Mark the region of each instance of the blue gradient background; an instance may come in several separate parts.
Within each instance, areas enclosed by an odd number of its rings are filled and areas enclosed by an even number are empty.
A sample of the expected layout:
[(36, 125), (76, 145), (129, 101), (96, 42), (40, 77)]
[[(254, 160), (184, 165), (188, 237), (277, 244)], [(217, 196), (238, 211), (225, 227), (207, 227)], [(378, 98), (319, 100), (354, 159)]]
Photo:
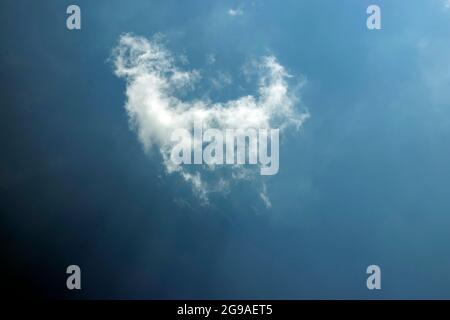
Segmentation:
[[(202, 299), (206, 298), (335, 299), (450, 298), (450, 11), (442, 1), (358, 0), (332, 1), (218, 1), (2, 1), (0, 5), (0, 79), (1, 85), (0, 128), (1, 266), (3, 291), (12, 295), (65, 298), (95, 298)], [(280, 173), (266, 180), (273, 207), (266, 211), (252, 186), (238, 185), (229, 195), (213, 197), (213, 207), (200, 207), (190, 189), (178, 176), (166, 176), (157, 153), (146, 155), (129, 127), (124, 105), (125, 82), (115, 77), (108, 58), (123, 31), (149, 37), (158, 32), (165, 33), (171, 50), (188, 55), (191, 67), (201, 67), (208, 53), (216, 54), (216, 66), (231, 72), (251, 57), (273, 53), (292, 75), (304, 75), (309, 80), (301, 98), (312, 114), (300, 133), (282, 137)], [(72, 292), (65, 289), (65, 268), (70, 264), (81, 265), (83, 291)], [(82, 31), (68, 31), (65, 26), (67, 5), (77, 3), (82, 9)], [(382, 31), (366, 30), (366, 7), (374, 2), (382, 8)], [(382, 291), (369, 291), (366, 287), (366, 267), (374, 263), (382, 268)], [(238, 76), (232, 87), (219, 94), (217, 100), (241, 95)], [(242, 7), (244, 15), (230, 18), (227, 10)], [(180, 206), (175, 199), (185, 199), (190, 205)]]

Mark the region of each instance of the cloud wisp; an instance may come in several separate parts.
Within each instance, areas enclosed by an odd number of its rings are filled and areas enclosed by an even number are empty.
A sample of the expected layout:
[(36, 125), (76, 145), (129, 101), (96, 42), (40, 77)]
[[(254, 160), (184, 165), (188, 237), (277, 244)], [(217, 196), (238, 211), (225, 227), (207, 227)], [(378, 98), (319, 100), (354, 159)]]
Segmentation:
[[(116, 76), (126, 79), (126, 102), (125, 107), (132, 127), (146, 152), (158, 151), (161, 155), (163, 164), (167, 174), (178, 173), (185, 181), (190, 183), (199, 199), (204, 203), (208, 203), (210, 194), (216, 192), (228, 192), (231, 185), (237, 181), (263, 179), (255, 174), (256, 170), (240, 165), (235, 165), (227, 167), (210, 165), (194, 166), (175, 165), (169, 158), (172, 146), (171, 135), (174, 130), (182, 128), (190, 131), (195, 121), (201, 121), (205, 127), (222, 129), (229, 128), (241, 129), (256, 128), (279, 128), (281, 132), (290, 127), (299, 129), (310, 114), (305, 110), (301, 111), (297, 110), (298, 98), (298, 90), (292, 90), (288, 84), (290, 76), (274, 56), (264, 56), (254, 63), (255, 71), (259, 76), (257, 94), (244, 96), (224, 102), (214, 102), (200, 94), (197, 99), (183, 99), (187, 92), (195, 92), (195, 86), (201, 81), (201, 72), (197, 70), (183, 70), (177, 66), (177, 58), (166, 47), (160, 37), (149, 39), (129, 34), (122, 34), (119, 39), (118, 44), (114, 50), (112, 58)], [(271, 206), (265, 182), (260, 181), (260, 195), (267, 208)]]
[(238, 8), (236, 9), (229, 9), (228, 11), (228, 15), (233, 16), (242, 16), (244, 13), (242, 9)]

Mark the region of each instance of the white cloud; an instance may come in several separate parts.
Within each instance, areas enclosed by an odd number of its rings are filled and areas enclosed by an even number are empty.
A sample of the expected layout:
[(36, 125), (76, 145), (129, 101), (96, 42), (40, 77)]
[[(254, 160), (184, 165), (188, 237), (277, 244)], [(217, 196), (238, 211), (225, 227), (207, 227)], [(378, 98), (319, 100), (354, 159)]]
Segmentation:
[(210, 53), (212, 54), (208, 54), (206, 57), (207, 64), (211, 65), (215, 63), (216, 62), (216, 58), (214, 54)]
[(232, 81), (230, 74), (222, 71), (218, 71), (215, 77), (212, 78), (211, 81), (212, 86), (216, 89), (220, 89), (226, 86), (231, 85)]
[(230, 9), (228, 10), (228, 14), (231, 16), (242, 16), (244, 13), (242, 9), (238, 8), (236, 9)]
[(272, 204), (269, 197), (267, 193), (267, 187), (265, 183), (263, 183), (262, 186), (262, 191), (260, 192), (260, 196), (263, 202), (268, 209), (272, 207)]
[[(202, 203), (208, 203), (210, 192), (228, 192), (231, 182), (241, 178), (245, 180), (250, 175), (244, 172), (242, 166), (208, 167), (198, 165), (188, 167), (178, 166), (170, 161), (170, 152), (173, 145), (170, 140), (171, 134), (175, 129), (184, 128), (190, 130), (195, 120), (202, 120), (205, 127), (228, 128), (278, 128), (282, 130), (290, 126), (299, 128), (310, 115), (305, 111), (301, 112), (294, 109), (297, 102), (296, 92), (292, 92), (287, 81), (290, 76), (274, 56), (263, 57), (254, 65), (259, 76), (259, 86), (258, 95), (248, 95), (221, 103), (202, 98), (186, 102), (180, 98), (185, 91), (194, 89), (196, 83), (200, 82), (200, 72), (193, 70), (188, 71), (182, 70), (175, 64), (177, 60), (158, 38), (151, 40), (129, 34), (125, 34), (120, 37), (119, 42), (113, 53), (113, 59), (116, 75), (126, 80), (126, 94), (127, 100), (125, 106), (132, 127), (136, 132), (145, 151), (159, 150), (167, 173), (178, 172), (183, 179), (191, 184)], [(260, 196), (266, 205), (270, 208), (270, 201), (267, 195), (267, 190), (264, 185)]]

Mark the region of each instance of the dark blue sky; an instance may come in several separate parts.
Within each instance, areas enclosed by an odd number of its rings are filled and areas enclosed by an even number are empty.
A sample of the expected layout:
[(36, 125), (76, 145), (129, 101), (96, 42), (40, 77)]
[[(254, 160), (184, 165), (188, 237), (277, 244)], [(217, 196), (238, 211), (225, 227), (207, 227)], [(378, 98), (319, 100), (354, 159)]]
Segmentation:
[[(443, 0), (397, 1), (253, 1), (75, 1), (82, 9), (82, 31), (67, 31), (65, 8), (74, 1), (2, 1), (0, 5), (0, 80), (1, 84), (0, 127), (0, 191), (2, 276), (7, 278), (5, 289), (15, 295), (75, 298), (433, 298), (450, 298), (450, 148), (450, 10)], [(191, 68), (202, 68), (208, 55), (214, 54), (216, 67), (233, 75), (233, 85), (220, 92), (211, 93), (213, 99), (222, 100), (241, 95), (239, 67), (251, 58), (272, 53), (291, 74), (306, 77), (308, 83), (302, 90), (302, 102), (312, 115), (299, 132), (282, 136), (279, 173), (265, 180), (273, 208), (265, 209), (252, 183), (236, 185), (227, 195), (213, 195), (209, 208), (199, 204), (190, 187), (176, 175), (166, 175), (158, 152), (145, 153), (129, 124), (125, 108), (125, 81), (116, 77), (109, 57), (124, 31), (149, 38), (158, 32), (165, 34), (170, 50), (188, 56)], [(77, 263), (82, 269), (82, 292), (65, 290), (66, 266)], [(366, 7), (374, 2), (382, 8), (382, 31), (369, 31), (366, 27)], [(377, 263), (382, 269), (382, 291), (366, 290), (366, 266)], [(241, 8), (243, 15), (229, 16), (228, 10)]]

